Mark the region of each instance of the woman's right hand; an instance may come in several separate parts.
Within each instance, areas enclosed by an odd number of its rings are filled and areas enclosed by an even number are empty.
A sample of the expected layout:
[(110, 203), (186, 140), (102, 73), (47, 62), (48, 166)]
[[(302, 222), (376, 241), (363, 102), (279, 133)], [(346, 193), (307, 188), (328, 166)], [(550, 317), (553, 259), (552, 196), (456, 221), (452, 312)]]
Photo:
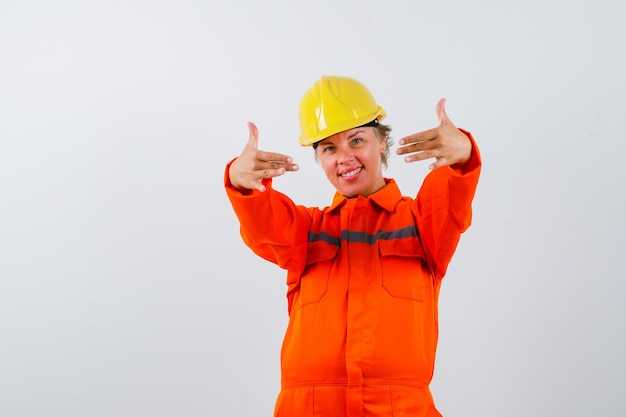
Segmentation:
[(237, 189), (241, 191), (255, 189), (261, 192), (266, 191), (262, 181), (262, 179), (276, 177), (282, 175), (288, 171), (296, 171), (300, 168), (295, 164), (290, 156), (277, 153), (258, 150), (258, 128), (252, 122), (248, 122), (248, 126), (250, 134), (245, 147), (240, 155), (233, 162), (229, 169), (229, 176), (231, 184)]

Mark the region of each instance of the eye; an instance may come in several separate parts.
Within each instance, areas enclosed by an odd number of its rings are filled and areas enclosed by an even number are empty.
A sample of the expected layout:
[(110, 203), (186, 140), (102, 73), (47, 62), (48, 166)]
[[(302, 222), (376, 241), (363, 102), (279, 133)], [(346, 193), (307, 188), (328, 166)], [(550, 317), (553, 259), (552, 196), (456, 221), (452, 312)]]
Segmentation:
[(325, 153), (329, 153), (334, 151), (335, 149), (335, 147), (331, 145), (326, 145), (328, 146), (323, 147), (322, 152)]
[(363, 139), (358, 137), (352, 139), (352, 144), (357, 145), (363, 142)]

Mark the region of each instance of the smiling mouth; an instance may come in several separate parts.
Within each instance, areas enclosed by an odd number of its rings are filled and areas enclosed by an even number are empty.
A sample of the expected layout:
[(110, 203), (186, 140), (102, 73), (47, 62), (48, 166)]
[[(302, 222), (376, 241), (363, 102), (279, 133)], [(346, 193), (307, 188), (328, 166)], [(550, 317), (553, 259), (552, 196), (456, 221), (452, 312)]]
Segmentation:
[(345, 178), (350, 178), (355, 176), (360, 173), (363, 169), (363, 167), (359, 167), (351, 171), (340, 174), (340, 177)]

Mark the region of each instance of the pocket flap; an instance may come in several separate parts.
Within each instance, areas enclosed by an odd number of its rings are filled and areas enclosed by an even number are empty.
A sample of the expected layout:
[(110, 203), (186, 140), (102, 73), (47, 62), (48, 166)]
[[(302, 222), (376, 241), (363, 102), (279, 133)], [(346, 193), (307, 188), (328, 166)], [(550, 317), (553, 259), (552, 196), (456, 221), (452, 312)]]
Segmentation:
[(404, 238), (387, 240), (379, 240), (379, 251), (381, 256), (390, 256), (407, 257), (424, 258), (424, 254), (421, 242), (418, 237), (414, 236)]
[(308, 247), (307, 254), (306, 265), (319, 262), (331, 260), (335, 258), (339, 249), (339, 246), (333, 245), (326, 242), (319, 241), (310, 243)]

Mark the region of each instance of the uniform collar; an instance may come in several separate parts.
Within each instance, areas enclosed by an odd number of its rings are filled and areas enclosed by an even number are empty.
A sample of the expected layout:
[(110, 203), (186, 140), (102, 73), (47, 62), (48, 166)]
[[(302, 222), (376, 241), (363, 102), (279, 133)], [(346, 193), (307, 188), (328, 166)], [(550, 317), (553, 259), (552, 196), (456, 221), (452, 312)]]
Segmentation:
[[(402, 198), (401, 193), (394, 179), (390, 178), (384, 178), (386, 185), (375, 193), (366, 198), (386, 211), (393, 212), (397, 204)], [(332, 205), (327, 209), (330, 211), (337, 209), (343, 206), (349, 199), (340, 193), (336, 192), (333, 198)], [(363, 197), (354, 197), (357, 198), (365, 198)]]

